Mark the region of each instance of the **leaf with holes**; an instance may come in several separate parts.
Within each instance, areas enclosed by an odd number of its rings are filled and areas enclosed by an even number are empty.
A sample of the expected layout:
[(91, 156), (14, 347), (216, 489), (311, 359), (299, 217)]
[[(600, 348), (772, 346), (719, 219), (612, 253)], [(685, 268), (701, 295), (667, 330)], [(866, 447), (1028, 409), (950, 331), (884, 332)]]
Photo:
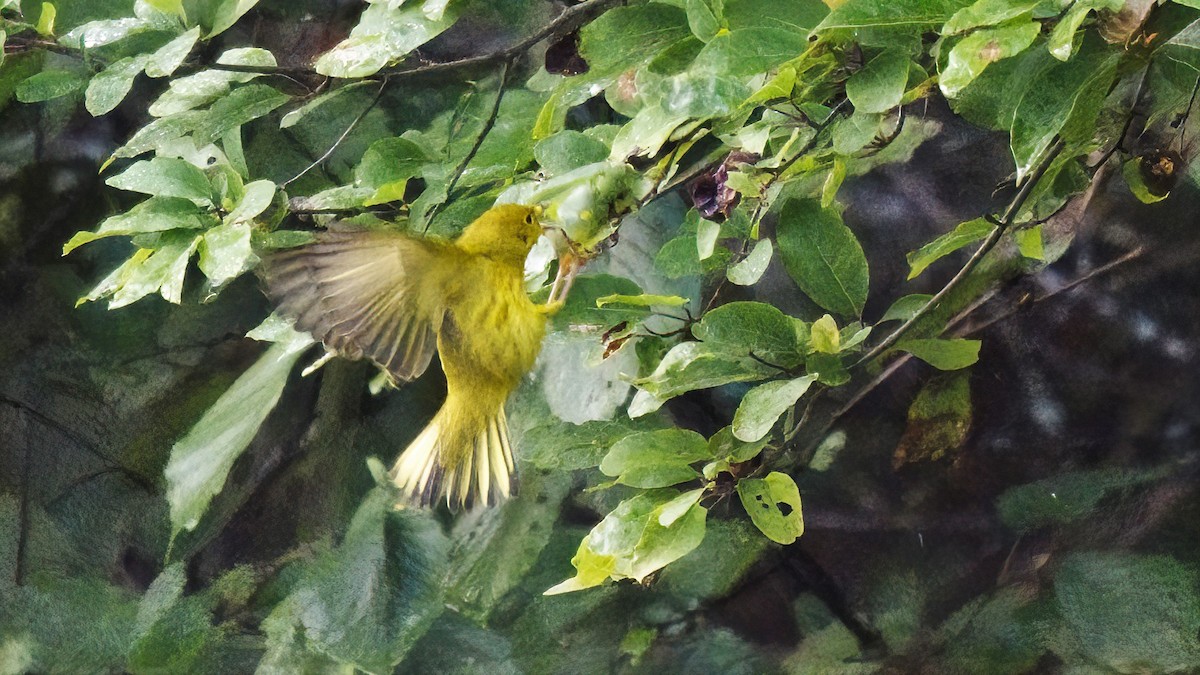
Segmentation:
[(799, 490), (791, 476), (778, 472), (772, 472), (763, 479), (741, 479), (737, 485), (737, 491), (742, 504), (754, 523), (764, 535), (773, 541), (786, 545), (792, 543), (803, 534), (804, 528)]

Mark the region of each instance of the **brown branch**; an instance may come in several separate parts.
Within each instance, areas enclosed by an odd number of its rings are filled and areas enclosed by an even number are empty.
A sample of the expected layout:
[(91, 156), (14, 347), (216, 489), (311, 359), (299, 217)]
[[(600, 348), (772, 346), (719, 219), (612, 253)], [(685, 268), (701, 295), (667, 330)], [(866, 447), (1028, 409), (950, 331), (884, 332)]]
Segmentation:
[[(364, 77), (354, 79), (363, 80), (396, 79), (440, 74), (487, 65), (502, 61), (511, 61), (544, 40), (564, 36), (574, 31), (611, 7), (621, 4), (624, 0), (587, 0), (565, 10), (540, 29), (506, 48), (489, 53), (442, 62), (392, 67)], [(288, 74), (294, 76), (308, 76), (319, 75), (312, 68), (205, 64), (196, 66), (197, 69), (208, 69), (268, 75)]]
[(1062, 140), (1058, 139), (1050, 147), (1041, 161), (1022, 186), (999, 219), (994, 221), (995, 226), (971, 257), (955, 276), (911, 317), (850, 367), (860, 366), (874, 360), (889, 350), (912, 328), (940, 305), (942, 301), (965, 281), (983, 259), (996, 245), (1007, 230), (1011, 226), (1035, 187), (1065, 146)]
[(445, 199), (440, 203), (433, 205), (425, 217), (424, 231), (427, 232), (440, 207), (449, 200), (453, 191), (464, 174), (470, 163), (477, 153), (496, 122), (507, 84), (508, 78), (512, 64), (510, 60), (506, 60), (501, 63), (496, 94), (491, 108), (482, 128), (476, 137), (472, 146), (456, 168), (447, 186)]
[(490, 64), (500, 61), (511, 61), (545, 39), (562, 37), (576, 30), (608, 9), (621, 3), (625, 0), (587, 0), (565, 10), (541, 29), (505, 49), (490, 53), (446, 62), (427, 64), (382, 71), (380, 73), (393, 77), (412, 77), (440, 73)]

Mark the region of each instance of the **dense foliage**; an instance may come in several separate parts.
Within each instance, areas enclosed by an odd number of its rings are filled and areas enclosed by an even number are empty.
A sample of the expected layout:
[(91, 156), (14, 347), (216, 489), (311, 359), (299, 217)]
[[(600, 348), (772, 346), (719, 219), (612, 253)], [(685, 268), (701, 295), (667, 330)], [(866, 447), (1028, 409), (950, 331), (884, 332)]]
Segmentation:
[[(600, 671), (692, 660), (692, 669), (771, 669), (731, 633), (688, 623), (758, 573), (801, 563), (790, 552), (805, 535), (803, 492), (828, 493), (845, 440), (837, 419), (911, 357), (932, 367), (909, 409), (906, 429), (886, 467), (935, 466), (966, 441), (974, 418), (970, 375), (982, 345), (959, 328), (997, 284), (1045, 267), (1066, 252), (1095, 185), (1113, 174), (1147, 204), (1166, 198), (1183, 170), (1182, 144), (1200, 73), (1200, 3), (1105, 0), (588, 0), (564, 7), (544, 1), (373, 0), (310, 43), (285, 45), (248, 27), (264, 20), (300, 24), (300, 9), (268, 0), (159, 0), (41, 3), (0, 0), (6, 48), (0, 83), (9, 116), (33, 109), (64, 126), (80, 105), (93, 117), (132, 111), (139, 124), (99, 167), (113, 211), (65, 242), (63, 254), (88, 259), (98, 271), (78, 310), (133, 342), (171, 349), (147, 324), (172, 321), (177, 340), (251, 323), (258, 350), (202, 374), (177, 396), (155, 399), (148, 430), (104, 458), (98, 470), (128, 479), (101, 489), (86, 478), (30, 514), (29, 500), (0, 495), (0, 533), (23, 542), (0, 588), (0, 670), (298, 671), (352, 667), (371, 672), (488, 668), (532, 672)], [(384, 470), (437, 406), (438, 384), (427, 380), (396, 392), (363, 366), (330, 360), (256, 296), (253, 271), (268, 252), (304, 243), (331, 220), (450, 237), (495, 202), (535, 203), (590, 264), (557, 317), (538, 369), (509, 404), (521, 474), (521, 496), (497, 510), (459, 514), (396, 511)], [(920, 578), (878, 578), (873, 628), (825, 595), (795, 610), (809, 637), (782, 662), (794, 671), (872, 671), (885, 652), (923, 651), (941, 668), (1029, 669), (1048, 653), (1071, 667), (1161, 671), (1200, 668), (1200, 606), (1195, 569), (1171, 556), (1079, 550), (1062, 554), (1046, 584), (1013, 574), (919, 634)], [(909, 158), (942, 129), (924, 110), (943, 101), (963, 121), (1004, 134), (1012, 163), (989, 208), (907, 253), (910, 279), (945, 272), (931, 294), (873, 287), (869, 256), (843, 217), (842, 182)], [(1163, 463), (1131, 471), (1079, 470), (1012, 487), (995, 504), (1001, 522), (1018, 536), (1084, 519), (1105, 499), (1172, 473)], [(174, 373), (142, 373), (114, 361), (92, 376), (110, 384), (113, 409), (140, 410), (145, 398), (181, 385)], [(155, 571), (140, 593), (101, 572), (132, 549)], [(556, 268), (552, 247), (543, 241), (526, 265), (529, 292), (545, 295)], [(694, 392), (713, 389), (719, 409), (695, 423)], [(291, 510), (286, 531), (237, 514)], [(94, 535), (118, 524), (124, 541)], [(211, 564), (214, 542), (234, 551)]]

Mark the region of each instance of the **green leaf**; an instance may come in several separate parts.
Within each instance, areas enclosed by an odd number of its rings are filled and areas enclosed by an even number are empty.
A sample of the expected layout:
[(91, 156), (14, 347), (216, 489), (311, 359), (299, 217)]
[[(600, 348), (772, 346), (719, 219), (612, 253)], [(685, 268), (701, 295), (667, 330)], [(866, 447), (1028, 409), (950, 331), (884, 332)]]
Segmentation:
[(87, 88), (85, 95), (85, 107), (94, 116), (101, 116), (116, 108), (130, 91), (134, 80), (143, 70), (150, 61), (150, 55), (141, 55), (121, 59), (110, 64), (92, 79)]
[(286, 343), (289, 352), (306, 348), (314, 342), (313, 338), (307, 333), (301, 333), (294, 328), (294, 320), (272, 313), (257, 326), (246, 334), (247, 338), (269, 343)]
[(118, 41), (139, 33), (154, 30), (154, 25), (150, 22), (140, 18), (124, 18), (120, 19), (109, 19), (93, 21), (73, 29), (59, 38), (60, 44), (75, 49), (92, 50)]
[(575, 282), (565, 304), (553, 318), (553, 325), (557, 328), (566, 330), (574, 326), (593, 326), (607, 328), (624, 321), (638, 320), (646, 314), (644, 308), (625, 306), (615, 306), (611, 302), (605, 306), (597, 305), (600, 299), (612, 296), (634, 297), (641, 295), (641, 290), (636, 283), (626, 278), (609, 275), (580, 275)]
[(186, 13), (183, 6), (183, 0), (145, 0), (145, 4), (157, 10), (162, 13), (178, 17), (186, 20)]
[(1200, 628), (1200, 595), (1196, 591), (1199, 580), (1195, 569), (1167, 556), (1138, 555), (1118, 552), (1082, 552), (1067, 555), (1054, 579), (1054, 592), (1059, 612), (1073, 633), (1076, 642), (1090, 663), (1118, 672), (1187, 672), (1200, 667), (1200, 645), (1195, 638)]
[(358, 78), (372, 75), (405, 56), (449, 28), (455, 21), (455, 12), (448, 12), (435, 19), (429, 17), (415, 4), (393, 9), (384, 3), (375, 3), (368, 6), (347, 38), (319, 58), (315, 65), (316, 71), (323, 75), (340, 78)]
[(842, 328), (839, 333), (838, 342), (838, 353), (846, 352), (854, 349), (864, 342), (873, 330), (873, 326), (863, 326), (858, 322), (854, 322)]
[(52, 37), (55, 31), (55, 23), (57, 12), (55, 5), (49, 2), (43, 2), (41, 5), (41, 11), (35, 29), (40, 36), (47, 37)]
[(205, 233), (200, 247), (199, 266), (202, 272), (207, 276), (214, 287), (219, 287), (248, 270), (256, 259), (252, 251), (251, 242), (251, 227), (247, 222), (232, 220), (209, 230)]
[(665, 48), (690, 35), (686, 13), (680, 9), (659, 3), (614, 8), (607, 11), (580, 30), (580, 53), (589, 65), (588, 78), (609, 78), (644, 63)]
[(907, 279), (912, 279), (919, 275), (932, 263), (968, 245), (986, 238), (995, 227), (992, 223), (982, 218), (978, 218), (958, 224), (954, 230), (941, 236), (917, 250), (908, 254), (907, 259), (911, 269)]
[(725, 304), (708, 312), (692, 328), (693, 335), (710, 349), (722, 351), (741, 356), (753, 355), (784, 367), (794, 367), (804, 360), (797, 333), (797, 320), (786, 315), (774, 306), (766, 303), (740, 301)]
[(946, 22), (941, 31), (943, 35), (952, 35), (960, 33), (979, 27), (997, 25), (1019, 17), (1033, 10), (1042, 0), (978, 0), (972, 4), (959, 10)]
[(90, 291), (84, 296), (77, 300), (76, 306), (108, 296), (126, 284), (135, 273), (141, 267), (154, 251), (151, 249), (139, 248), (133, 255), (103, 279)]
[(1026, 20), (998, 27), (977, 30), (961, 40), (951, 49), (946, 65), (939, 78), (939, 85), (946, 98), (954, 98), (992, 63), (1018, 54), (1030, 46), (1040, 33), (1040, 24), (1031, 20)]
[(23, 103), (32, 103), (50, 100), (71, 94), (79, 89), (87, 82), (87, 78), (78, 72), (62, 70), (53, 70), (40, 72), (22, 81), (16, 86), (15, 93), (17, 100)]
[(311, 563), (291, 592), (262, 624), (271, 638), (280, 639), (294, 631), (310, 649), (337, 660), (346, 672), (357, 669), (372, 673), (390, 673), (444, 608), (439, 582), (447, 543), (432, 521), (408, 510), (396, 510), (394, 493), (378, 487), (367, 494), (352, 519), (340, 546)]
[(742, 504), (752, 521), (766, 537), (780, 544), (787, 545), (792, 543), (803, 534), (804, 527), (799, 490), (791, 476), (778, 472), (772, 472), (763, 479), (742, 479), (737, 482), (737, 491)]
[(577, 131), (564, 130), (540, 141), (534, 146), (534, 156), (540, 166), (550, 175), (557, 176), (586, 165), (601, 161), (608, 157), (609, 149), (604, 143)]
[(910, 319), (930, 301), (933, 296), (926, 294), (912, 294), (900, 298), (894, 302), (879, 320), (878, 323), (895, 320), (906, 321)]
[(267, 85), (251, 84), (237, 89), (213, 103), (205, 120), (195, 131), (198, 142), (207, 143), (215, 141), (227, 131), (269, 114), (290, 101), (291, 97)]
[(1015, 110), (1010, 132), (1012, 153), (1016, 162), (1018, 183), (1026, 177), (1059, 134), (1073, 132), (1068, 140), (1090, 140), (1094, 134), (1094, 126), (1101, 102), (1108, 91), (1115, 74), (1119, 56), (1100, 45), (1086, 42), (1078, 55), (1066, 63), (1055, 63), (1034, 76)]
[[(778, 28), (753, 27), (734, 30), (718, 35), (708, 42), (697, 56), (690, 72), (697, 76), (743, 77), (765, 72), (802, 54), (807, 47), (806, 34)], [(752, 93), (747, 91), (740, 98), (744, 100)]]
[(666, 489), (645, 492), (622, 502), (610, 513), (584, 538), (572, 563), (577, 571), (575, 576), (545, 591), (546, 596), (597, 586), (608, 578), (614, 579), (633, 578), (640, 581), (653, 572), (689, 553), (703, 540), (707, 511), (697, 503), (704, 490), (699, 489), (681, 494), (674, 490)]
[(635, 549), (631, 566), (631, 577), (640, 582), (652, 573), (683, 557), (699, 546), (705, 536), (707, 512), (698, 502), (703, 494), (703, 489), (695, 489), (661, 505), (652, 511)]
[(370, 146), (355, 170), (355, 186), (374, 188), (374, 194), (364, 202), (365, 206), (386, 203), (402, 199), (409, 179), (420, 175), (424, 165), (430, 160), (422, 148), (412, 141), (399, 137), (380, 139)]
[(698, 478), (700, 473), (689, 464), (709, 458), (708, 444), (704, 438), (695, 432), (683, 429), (665, 429), (630, 435), (616, 442), (600, 464), (601, 472), (622, 484), (640, 488), (651, 488), (666, 487)]
[(721, 230), (720, 224), (710, 220), (702, 219), (698, 222), (696, 237), (698, 259), (702, 261), (712, 256)]
[(812, 324), (810, 328), (810, 346), (815, 352), (827, 354), (835, 354), (841, 351), (840, 344), (840, 333), (833, 317), (826, 314)]
[(770, 239), (762, 239), (757, 241), (745, 259), (729, 267), (727, 271), (727, 277), (730, 282), (738, 285), (747, 286), (757, 283), (762, 277), (769, 265), (775, 249)]
[(709, 452), (711, 456), (725, 461), (729, 463), (737, 463), (749, 461), (758, 455), (769, 442), (769, 437), (764, 436), (756, 441), (748, 442), (742, 441), (734, 436), (732, 426), (725, 426), (709, 439)]
[(156, 158), (137, 162), (120, 174), (106, 180), (106, 184), (119, 189), (163, 197), (175, 197), (210, 203), (212, 191), (208, 180), (203, 171), (195, 166), (181, 159), (165, 157)]
[(821, 0), (773, 0), (767, 4), (759, 0), (725, 0), (723, 15), (731, 30), (754, 27), (784, 29), (799, 35), (805, 35), (821, 22), (829, 12), (826, 3)]
[(706, 524), (706, 535), (701, 547), (665, 568), (655, 580), (657, 587), (666, 590), (674, 597), (684, 599), (688, 602), (710, 600), (726, 597), (752, 576), (755, 565), (771, 545), (750, 522), (744, 519), (713, 519)]
[(900, 50), (886, 50), (874, 58), (861, 70), (853, 74), (846, 82), (846, 93), (856, 112), (871, 113), (881, 113), (889, 111), (899, 105), (907, 84), (909, 71), (909, 54)]
[[(571, 473), (565, 471), (531, 472), (522, 473), (519, 493), (499, 508), (489, 509), (478, 518), (459, 518), (450, 532), (451, 548), (443, 587), (447, 590), (446, 603), (455, 607), (457, 614), (486, 623), (492, 615), (503, 611), (510, 593), (526, 584), (527, 578), (548, 545), (560, 533), (548, 524), (557, 518), (573, 484)], [(380, 466), (383, 481), (387, 483), (386, 470)], [(517, 446), (524, 450), (523, 438)]]
[(200, 243), (201, 237), (185, 231), (166, 233), (155, 249), (140, 263), (127, 270), (118, 285), (104, 291), (103, 295), (112, 294), (108, 309), (115, 309), (128, 305), (157, 291), (167, 301), (176, 304), (181, 302), (182, 290), (188, 262)]
[(716, 248), (711, 256), (704, 260), (700, 260), (698, 254), (699, 247), (697, 236), (693, 234), (685, 234), (670, 240), (660, 248), (655, 256), (654, 265), (663, 275), (671, 279), (694, 276), (714, 271), (727, 264), (732, 254), (726, 248)]
[(909, 409), (907, 426), (895, 450), (893, 457), (893, 467), (898, 468), (907, 463), (919, 461), (936, 461), (948, 453), (958, 449), (966, 439), (972, 420), (972, 410), (968, 373), (960, 372), (931, 379), (922, 387)]
[(256, 180), (244, 186), (244, 193), (240, 201), (224, 218), (224, 222), (231, 223), (248, 222), (262, 214), (271, 204), (275, 196), (277, 187), (274, 182), (267, 180)]
[(259, 0), (212, 0), (205, 2), (201, 5), (205, 11), (195, 12), (194, 3), (184, 0), (187, 4), (188, 16), (193, 18), (208, 28), (205, 38), (209, 39), (224, 32), (235, 24), (244, 14), (257, 5)]
[[(613, 141), (610, 156), (615, 159), (621, 160), (639, 156), (654, 157), (675, 130), (688, 121), (690, 116), (687, 112), (669, 112), (659, 105), (652, 105), (644, 108), (631, 120), (624, 125)], [(681, 91), (663, 88), (658, 94), (668, 97), (685, 93)], [(712, 96), (707, 98), (705, 105), (712, 102), (718, 94), (714, 91), (708, 91)], [(731, 103), (732, 99), (721, 99), (719, 104), (723, 106)], [(683, 103), (691, 104), (694, 99), (689, 99)], [(696, 93), (692, 90), (689, 95)]]
[[(211, 103), (228, 93), (232, 82), (246, 83), (260, 76), (254, 73), (243, 73), (219, 70), (206, 70), (195, 74), (173, 80), (168, 90), (161, 95), (149, 108), (149, 113), (157, 118), (191, 110)], [(267, 50), (256, 48), (238, 48), (225, 51), (217, 58), (216, 63), (222, 65), (234, 65), (264, 67), (273, 67), (277, 65), (274, 56)]]
[(878, 136), (883, 118), (883, 114), (875, 113), (864, 113), (856, 111), (848, 117), (839, 120), (834, 123), (831, 133), (834, 153), (844, 156), (852, 155), (863, 150)]
[(1074, 523), (1083, 519), (1101, 516), (1100, 510), (1105, 503), (1129, 488), (1170, 475), (1171, 469), (1169, 465), (1163, 467), (1134, 471), (1124, 468), (1067, 472), (1030, 483), (1009, 488), (997, 500), (997, 512), (1005, 525), (1018, 532), (1029, 532), (1045, 527)]
[(220, 492), (235, 461), (250, 444), (262, 423), (278, 401), (294, 365), (305, 349), (280, 342), (267, 350), (205, 413), (190, 431), (172, 447), (168, 463), (164, 471), (173, 534), (196, 528), (213, 497)]
[(200, 35), (200, 27), (194, 27), (166, 44), (152, 54), (144, 70), (149, 77), (157, 78), (167, 77), (173, 74), (183, 63), (195, 45)]
[(1052, 56), (1061, 61), (1067, 61), (1070, 57), (1073, 50), (1075, 34), (1083, 22), (1092, 11), (1107, 10), (1114, 12), (1121, 11), (1124, 0), (1076, 0), (1067, 12), (1062, 16), (1052, 32), (1047, 44), (1048, 49)]
[(218, 636), (212, 616), (199, 596), (185, 597), (183, 593), (187, 578), (185, 564), (177, 562), (167, 566), (148, 588), (138, 607), (137, 622), (129, 652), (129, 669), (134, 672), (165, 671), (186, 671), (195, 669), (197, 659), (206, 648), (212, 648)]
[(706, 42), (712, 39), (722, 27), (721, 16), (721, 0), (714, 4), (711, 0), (686, 0), (685, 5), (689, 27), (694, 35), (701, 40)]
[(300, 107), (290, 111), (283, 115), (280, 121), (280, 129), (286, 129), (295, 126), (307, 116), (331, 104), (338, 103), (345, 95), (372, 84), (369, 80), (359, 82), (352, 82), (323, 93), (310, 100)]
[(777, 371), (747, 356), (739, 356), (703, 343), (687, 342), (675, 346), (664, 356), (652, 374), (633, 383), (641, 389), (630, 404), (629, 417), (638, 417), (658, 409), (668, 399), (688, 391), (710, 388), (730, 383), (752, 381), (763, 379)]
[(644, 294), (636, 295), (625, 295), (613, 294), (596, 299), (596, 307), (601, 308), (611, 305), (623, 305), (637, 307), (681, 307), (689, 303), (689, 299), (677, 296)]
[(1022, 256), (1032, 259), (1042, 261), (1046, 260), (1042, 229), (1041, 224), (1033, 227), (1018, 230), (1013, 234), (1018, 246), (1018, 249)]
[(746, 393), (737, 409), (732, 425), (732, 430), (735, 437), (746, 442), (758, 441), (766, 436), (782, 414), (794, 405), (816, 379), (814, 375), (807, 376), (785, 381), (770, 382), (757, 386)]
[(891, 0), (884, 2), (877, 0), (848, 0), (839, 5), (814, 29), (815, 33), (873, 28), (902, 28), (919, 33), (922, 29), (939, 27), (951, 18), (957, 11), (970, 4), (970, 0)]
[(140, 129), (121, 147), (117, 149), (101, 168), (102, 172), (113, 160), (121, 158), (132, 158), (152, 150), (156, 150), (193, 132), (204, 120), (207, 112), (191, 110), (156, 119)]
[(119, 214), (106, 219), (95, 232), (80, 232), (75, 235), (64, 245), (63, 256), (86, 243), (110, 236), (125, 236), (181, 229), (205, 229), (218, 223), (216, 217), (188, 200), (171, 197), (153, 197), (142, 202), (123, 214)]
[(896, 345), (896, 349), (909, 353), (940, 370), (956, 370), (972, 365), (977, 362), (981, 344), (980, 340), (958, 339), (915, 339), (902, 341)]
[(846, 177), (847, 165), (844, 157), (840, 155), (834, 157), (833, 163), (825, 180), (822, 186), (820, 201), (822, 208), (828, 208), (835, 202), (837, 194)]
[(791, 277), (812, 300), (827, 310), (849, 316), (860, 316), (868, 295), (869, 275), (867, 261), (862, 249), (854, 235), (842, 222), (840, 215), (832, 209), (822, 209), (816, 200), (791, 200), (785, 204), (781, 213), (776, 236), (783, 264)]
[(616, 419), (589, 421), (578, 425), (553, 419), (547, 423), (537, 426), (524, 433), (517, 444), (519, 458), (541, 468), (564, 472), (586, 468), (597, 467), (614, 443), (625, 437), (638, 432), (653, 430), (663, 425), (653, 418), (634, 421), (618, 415)]

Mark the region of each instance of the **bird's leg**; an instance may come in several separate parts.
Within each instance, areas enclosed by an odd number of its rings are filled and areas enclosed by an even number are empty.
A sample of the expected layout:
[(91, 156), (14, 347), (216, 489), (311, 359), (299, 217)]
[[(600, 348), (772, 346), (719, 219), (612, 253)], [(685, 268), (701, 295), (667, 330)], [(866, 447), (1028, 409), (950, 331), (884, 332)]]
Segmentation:
[(547, 301), (547, 306), (556, 305), (560, 306), (564, 303), (576, 276), (585, 264), (585, 259), (568, 250), (560, 255), (558, 270)]

